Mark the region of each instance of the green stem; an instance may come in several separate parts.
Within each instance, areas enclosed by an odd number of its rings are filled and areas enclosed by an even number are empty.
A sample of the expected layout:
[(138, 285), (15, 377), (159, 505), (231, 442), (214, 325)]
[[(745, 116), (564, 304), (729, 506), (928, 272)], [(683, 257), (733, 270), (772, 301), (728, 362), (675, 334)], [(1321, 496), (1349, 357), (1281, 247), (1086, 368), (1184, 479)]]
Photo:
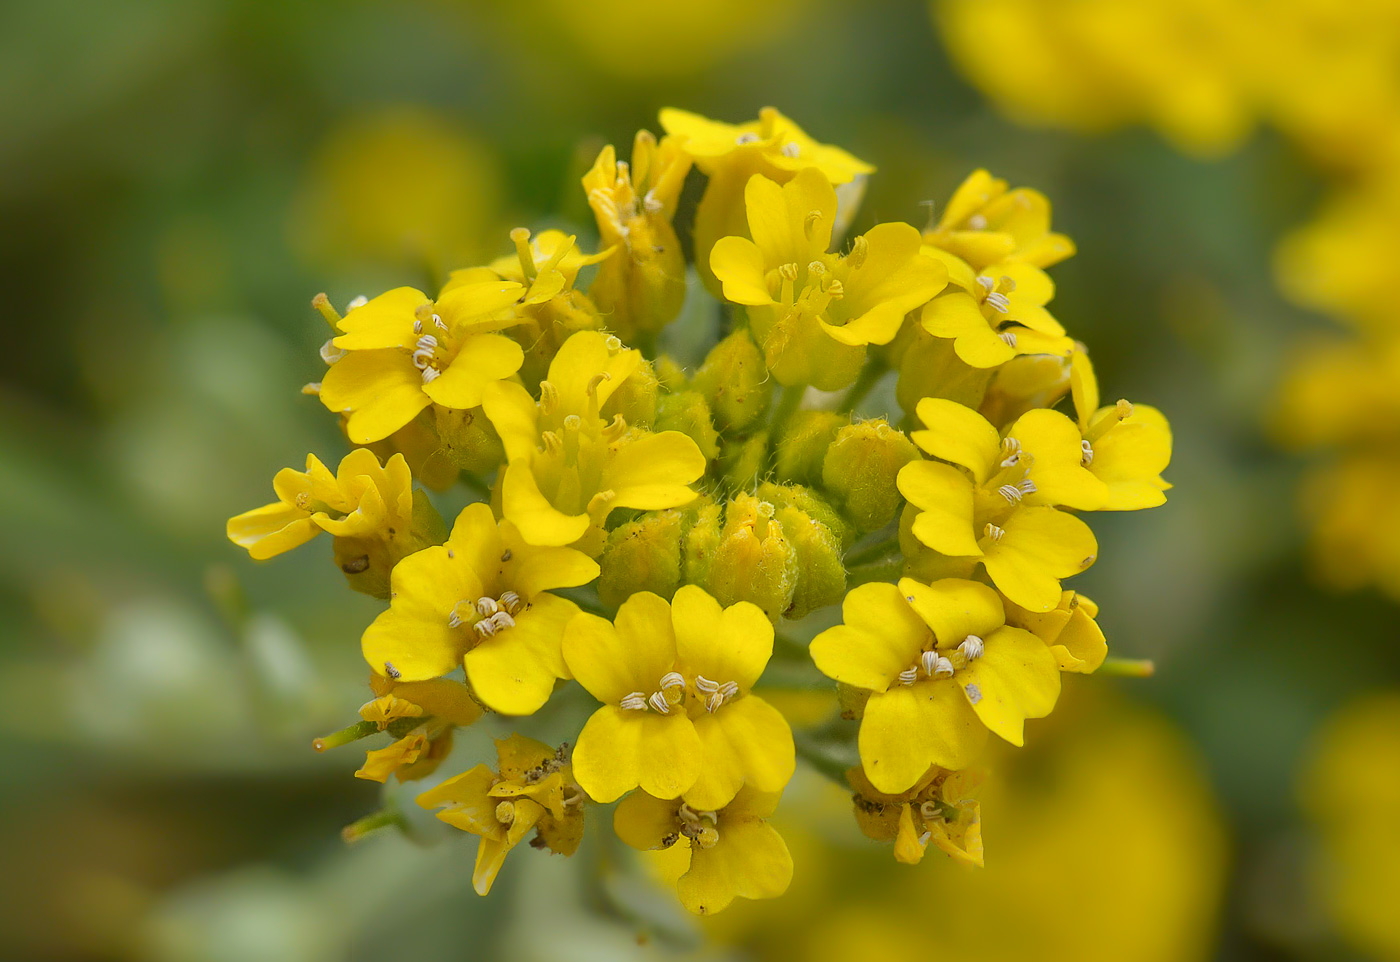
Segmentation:
[(903, 556), (896, 556), (891, 558), (862, 565), (848, 567), (847, 572), (848, 589), (870, 582), (896, 582), (902, 576), (904, 561)]
[(855, 765), (841, 758), (834, 752), (805, 732), (797, 731), (794, 735), (794, 744), (797, 755), (819, 773), (842, 787), (847, 787), (846, 771)]
[(375, 722), (369, 721), (361, 721), (338, 731), (313, 740), (313, 748), (318, 752), (323, 752), (329, 749), (342, 746), (377, 733), (381, 730)]
[(862, 369), (858, 377), (842, 400), (838, 408), (838, 413), (849, 414), (868, 394), (885, 373), (887, 368), (883, 362), (877, 359), (871, 359)]
[(781, 430), (787, 421), (799, 408), (806, 390), (806, 385), (791, 385), (783, 388), (769, 421), (769, 435), (772, 443), (776, 444)]
[(849, 553), (844, 560), (847, 567), (857, 567), (884, 560), (899, 551), (899, 542), (897, 534)]
[(354, 843), (362, 840), (372, 834), (390, 828), (406, 829), (406, 822), (402, 815), (396, 811), (386, 809), (363, 817), (346, 826), (342, 830), (342, 838), (348, 843)]
[(1098, 669), (1098, 673), (1106, 675), (1126, 677), (1143, 678), (1150, 677), (1155, 674), (1155, 663), (1149, 659), (1133, 659), (1107, 658)]

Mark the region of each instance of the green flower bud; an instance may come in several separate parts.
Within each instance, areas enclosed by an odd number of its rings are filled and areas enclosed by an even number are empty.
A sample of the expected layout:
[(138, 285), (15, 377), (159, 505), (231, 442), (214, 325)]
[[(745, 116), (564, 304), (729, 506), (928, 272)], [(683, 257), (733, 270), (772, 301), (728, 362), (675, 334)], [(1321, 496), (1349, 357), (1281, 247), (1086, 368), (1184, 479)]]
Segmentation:
[(898, 402), (903, 410), (912, 414), (919, 400), (925, 397), (946, 398), (976, 409), (981, 403), (994, 369), (976, 369), (959, 359), (953, 349), (953, 341), (928, 335), (919, 325), (907, 325), (917, 329), (916, 335), (900, 359), (896, 393)]
[(776, 506), (775, 518), (797, 553), (797, 573), (792, 597), (784, 615), (789, 618), (801, 618), (812, 611), (842, 601), (846, 588), (846, 574), (843, 559), (846, 538), (850, 535), (850, 528), (836, 510), (810, 490), (796, 485), (782, 486), (765, 482), (758, 487), (757, 497)]
[(837, 509), (811, 489), (800, 485), (780, 485), (765, 481), (756, 491), (757, 498), (773, 502), (776, 506), (795, 507), (832, 531), (844, 547), (848, 546), (856, 534)]
[(741, 431), (764, 415), (771, 397), (772, 383), (761, 352), (747, 329), (738, 329), (718, 343), (709, 353), (693, 380), (693, 386), (705, 395), (711, 406), (716, 424), (721, 431)]
[(768, 459), (768, 435), (765, 430), (747, 438), (727, 442), (721, 445), (720, 470), (724, 481), (730, 490), (739, 490), (752, 487), (766, 467)]
[(775, 472), (778, 479), (805, 484), (821, 483), (823, 460), (830, 445), (835, 439), (838, 431), (850, 423), (849, 417), (829, 411), (803, 410), (795, 413), (787, 420), (776, 443), (776, 457)]
[(1011, 359), (997, 369), (981, 406), (981, 413), (994, 425), (1009, 425), (1030, 409), (1051, 407), (1070, 391), (1070, 359), (1049, 355), (1021, 355)]
[(690, 437), (708, 461), (714, 461), (719, 455), (720, 447), (718, 434), (714, 427), (709, 406), (703, 395), (694, 390), (685, 390), (672, 394), (663, 394), (658, 400), (656, 421), (654, 427), (655, 431), (676, 430)]
[(708, 589), (724, 606), (747, 600), (759, 606), (775, 623), (790, 606), (797, 581), (797, 551), (775, 519), (775, 505), (741, 492), (725, 507), (725, 523), (709, 574)]
[(649, 361), (644, 360), (637, 370), (627, 377), (608, 399), (600, 411), (600, 415), (608, 421), (620, 414), (629, 426), (640, 427), (649, 427), (656, 421), (660, 384), (654, 369)]
[(703, 496), (684, 508), (684, 527), (682, 549), (685, 582), (702, 585), (708, 584), (710, 573), (719, 550), (723, 526), (721, 506)]
[(636, 520), (616, 528), (609, 534), (606, 548), (599, 559), (601, 571), (598, 583), (599, 597), (605, 605), (618, 606), (634, 593), (641, 591), (651, 591), (665, 598), (670, 597), (681, 584), (682, 560), (683, 516), (681, 511), (674, 509), (644, 514)]
[(424, 492), (415, 489), (413, 493), (412, 523), (409, 531), (389, 530), (384, 538), (336, 537), (333, 542), (333, 555), (336, 565), (342, 570), (351, 589), (377, 598), (388, 599), (390, 594), (390, 574), (394, 566), (405, 557), (423, 549), (446, 541), (448, 533), (445, 523)]
[(668, 355), (663, 354), (655, 360), (654, 367), (657, 378), (664, 389), (671, 392), (677, 393), (690, 388), (689, 378), (684, 368)]
[(437, 431), (440, 455), (458, 469), (481, 475), (493, 471), (504, 459), (504, 451), (501, 440), (481, 407), (464, 410), (450, 409), (435, 405), (433, 409)]
[(896, 475), (904, 465), (919, 458), (918, 449), (902, 432), (892, 427), (882, 418), (850, 424), (840, 430), (827, 452), (822, 467), (822, 484), (843, 506), (845, 516), (862, 532), (871, 531), (885, 526), (893, 520), (901, 500), (896, 484)]

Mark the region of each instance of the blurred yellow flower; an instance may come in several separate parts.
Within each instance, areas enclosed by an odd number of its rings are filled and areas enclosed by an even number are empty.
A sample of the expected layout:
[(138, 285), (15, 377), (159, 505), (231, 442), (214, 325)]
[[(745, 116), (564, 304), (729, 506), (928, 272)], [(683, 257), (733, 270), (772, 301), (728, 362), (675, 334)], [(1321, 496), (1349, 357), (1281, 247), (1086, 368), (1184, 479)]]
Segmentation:
[(1026, 188), (1008, 189), (1008, 183), (979, 168), (970, 174), (953, 194), (937, 223), (923, 234), (924, 243), (959, 258), (976, 271), (981, 271), (993, 264), (1004, 262), (1023, 262), (1038, 268), (1046, 268), (1075, 254), (1074, 242), (1064, 235), (1051, 232), (1051, 203), (1041, 192)]

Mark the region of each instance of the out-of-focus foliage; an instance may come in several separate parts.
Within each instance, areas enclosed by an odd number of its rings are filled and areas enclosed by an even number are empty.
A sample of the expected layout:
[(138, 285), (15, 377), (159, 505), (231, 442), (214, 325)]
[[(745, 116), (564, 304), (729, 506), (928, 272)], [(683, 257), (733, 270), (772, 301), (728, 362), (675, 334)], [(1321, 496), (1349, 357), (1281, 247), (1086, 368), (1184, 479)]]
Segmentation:
[[(1276, 293), (1271, 252), (1316, 206), (1316, 157), (1345, 170), (1391, 164), (1392, 60), (1350, 53), (1391, 43), (1396, 33), (1368, 6), (1317, 5), (1346, 17), (1335, 56), (1323, 61), (1269, 41), (1287, 28), (1273, 12), (1254, 17), (1221, 60), (1195, 55), (1207, 80), (1247, 55), (1290, 75), (1304, 95), (1293, 112), (1250, 96), (1246, 113), (1267, 122), (1218, 126), (1243, 138), (1230, 156), (1199, 164), (1134, 129), (1090, 136), (1010, 125), (953, 73), (922, 3), (681, 4), (676, 12), (542, 15), (563, 4), (128, 2), (13, 3), (0, 14), (0, 270), (6, 283), (8, 349), (0, 359), (0, 667), (9, 683), (0, 723), (12, 760), (0, 777), (0, 838), (8, 868), (0, 912), (8, 956), (59, 959), (436, 958), (508, 947), (517, 958), (694, 951), (701, 939), (638, 878), (618, 872), (607, 887), (622, 924), (603, 921), (585, 884), (598, 862), (537, 858), (486, 908), (469, 889), (470, 844), (418, 849), (388, 838), (344, 848), (338, 829), (375, 804), (377, 785), (347, 794), (340, 762), (311, 753), (308, 743), (362, 701), (357, 635), (375, 606), (350, 597), (330, 564), (246, 566), (223, 538), (223, 519), (265, 498), (268, 471), (340, 444), (315, 402), (286, 388), (321, 376), (315, 352), (326, 331), (304, 305), (321, 288), (338, 304), (446, 264), (569, 199), (560, 227), (588, 222), (576, 188), (603, 135), (616, 142), (675, 102), (714, 116), (751, 117), (763, 98), (882, 166), (862, 209), (869, 225), (946, 194), (978, 164), (1051, 195), (1080, 253), (1060, 269), (1056, 303), (1079, 319), (1110, 399), (1130, 385), (1171, 412), (1177, 435), (1172, 502), (1143, 522), (1100, 530), (1102, 551), (1139, 562), (1084, 575), (1120, 653), (1158, 660), (1157, 678), (1122, 682), (1119, 698), (1151, 701), (1201, 758), (1210, 788), (1143, 793), (1115, 780), (1113, 762), (1143, 763), (1111, 736), (1101, 742), (1104, 831), (1080, 852), (1056, 834), (1030, 863), (992, 861), (978, 885), (1063, 891), (1042, 850), (1079, 873), (1119, 871), (1118, 851), (1135, 852), (1162, 888), (1144, 931), (1181, 931), (1180, 959), (1385, 958), (1395, 944), (1356, 917), (1396, 901), (1386, 832), (1350, 833), (1373, 880), (1345, 913), (1317, 888), (1294, 773), (1314, 726), (1354, 694), (1400, 674), (1393, 607), (1364, 592), (1340, 600), (1309, 587), (1293, 507), (1297, 470), (1258, 433), (1289, 336), (1313, 322)], [(1384, 192), (1340, 204), (1325, 274), (1282, 255), (1288, 291), (1366, 326), (1389, 302), (1333, 282), (1353, 270), (1365, 280), (1397, 259), (1393, 225), (1359, 226)], [(877, 850), (889, 899), (861, 910), (931, 931), (928, 892), (957, 892), (964, 878), (952, 864), (884, 865), (886, 850), (857, 836), (843, 801), (830, 803), (845, 846)], [(434, 131), (396, 156), (356, 210), (330, 194), (365, 158), (339, 153), (351, 132), (403, 128), (405, 117)], [(755, 914), (762, 954), (781, 959), (812, 938), (813, 899), (797, 888)], [(412, 210), (433, 176), (462, 174), (428, 153), (461, 156), (493, 195), (439, 185), (459, 213), (406, 238), (396, 212)], [(1095, 920), (1070, 931), (1045, 927), (1040, 953), (1136, 957)], [(1046, 813), (987, 800), (1002, 853), (1035, 845)], [(1214, 839), (1201, 790), (1216, 795), (1232, 855), (1225, 894), (1214, 898), (1215, 844), (1179, 830), (1193, 819)], [(1011, 21), (976, 37), (1012, 77), (1030, 69), (1008, 51), (1040, 21)], [(1119, 54), (1096, 90), (1114, 105), (1159, 58)], [(1044, 785), (1052, 814), (1058, 760), (1011, 776)], [(1184, 130), (1221, 124), (1217, 107), (1192, 119), (1174, 112)], [(1345, 503), (1381, 508), (1395, 491), (1383, 476), (1379, 494)], [(817, 847), (793, 845), (795, 859), (816, 869)], [(649, 33), (675, 15), (684, 39)], [(1048, 729), (1032, 753), (1059, 759)], [(428, 816), (410, 827), (427, 839), (439, 827)], [(999, 939), (1013, 913), (987, 923)]]

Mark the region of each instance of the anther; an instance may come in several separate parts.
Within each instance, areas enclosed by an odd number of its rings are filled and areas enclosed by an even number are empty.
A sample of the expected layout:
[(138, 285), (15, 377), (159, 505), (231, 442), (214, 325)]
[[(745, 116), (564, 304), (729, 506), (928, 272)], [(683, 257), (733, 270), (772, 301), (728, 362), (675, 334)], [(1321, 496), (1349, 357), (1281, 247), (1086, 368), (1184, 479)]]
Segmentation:
[(661, 691), (657, 691), (652, 693), (647, 702), (653, 710), (661, 714), (669, 714), (671, 707), (665, 693)]
[(524, 606), (522, 599), (516, 592), (508, 590), (501, 595), (499, 600), (500, 606), (513, 616), (519, 613)]
[(493, 634), (500, 631), (515, 627), (515, 621), (509, 612), (500, 610), (490, 617), (489, 621), (493, 627)]
[(479, 615), (483, 617), (489, 617), (496, 614), (499, 608), (495, 600), (488, 597), (480, 597), (475, 604), (475, 608)]
[(448, 328), (438, 313), (434, 313), (431, 318), (435, 326), (440, 330), (444, 332), (448, 332)]
[(968, 218), (967, 223), (970, 228), (974, 230), (982, 230), (986, 228), (988, 223), (984, 215), (979, 213), (973, 215)]
[(911, 686), (917, 681), (918, 669), (911, 667), (900, 672), (898, 677), (901, 684), (907, 686)]
[(413, 330), (415, 335), (422, 335), (424, 330), (421, 319), (415, 318), (413, 325)]
[(364, 306), (369, 302), (369, 298), (365, 295), (358, 295), (349, 301), (347, 305), (347, 312)]
[(991, 294), (995, 288), (995, 281), (990, 277), (986, 275), (978, 275), (975, 280), (983, 287), (986, 294)]
[(761, 139), (758, 134), (751, 132), (746, 132), (736, 136), (736, 145), (740, 146), (744, 146), (759, 142)]
[(1002, 440), (1001, 449), (1003, 459), (1000, 463), (1000, 467), (1010, 467), (1015, 465), (1020, 460), (1021, 454), (1021, 444), (1017, 438), (1008, 436)]
[(333, 339), (328, 339), (320, 348), (319, 352), (323, 362), (328, 365), (332, 365), (345, 356), (347, 352), (343, 349), (337, 348), (333, 343)]
[(680, 687), (684, 688), (685, 682), (684, 676), (680, 673), (676, 671), (671, 671), (662, 676), (660, 683), (660, 689), (664, 692), (671, 688)]
[(1130, 402), (1125, 399), (1120, 399), (1116, 402), (1115, 409), (1116, 415), (1120, 421), (1130, 418), (1134, 412), (1134, 407)]
[(959, 646), (959, 649), (969, 661), (975, 660), (981, 656), (986, 648), (982, 638), (975, 635), (969, 634)]
[(783, 146), (781, 153), (790, 158), (796, 158), (800, 156), (801, 150), (800, 145), (795, 142), (789, 142)]
[(653, 214), (659, 213), (664, 210), (664, 203), (656, 197), (654, 189), (648, 191), (643, 199), (643, 206), (646, 211)]
[(1017, 345), (1017, 337), (1015, 333), (1011, 331), (1004, 331), (999, 334), (1000, 338), (1010, 347), (1014, 349)]
[(988, 293), (985, 298), (985, 302), (998, 312), (1004, 314), (1008, 312), (1010, 307), (1009, 301), (1004, 293), (994, 291)]
[(1094, 451), (1089, 441), (1086, 439), (1081, 441), (1081, 452), (1082, 450), (1081, 465), (1084, 467), (1088, 467), (1092, 464), (1094, 456)]
[(925, 821), (942, 820), (941, 812), (936, 804), (932, 801), (925, 801), (920, 804), (920, 815)]
[(1018, 485), (1004, 484), (998, 490), (1001, 495), (1010, 503), (1014, 504), (1020, 502), (1023, 495)]
[(859, 270), (863, 265), (868, 254), (869, 243), (865, 236), (863, 235), (856, 237), (852, 244), (852, 248), (846, 259), (853, 269)]
[(822, 217), (821, 211), (817, 210), (813, 210), (808, 212), (804, 220), (804, 233), (808, 240), (812, 240), (814, 236), (816, 228)]
[(638, 691), (630, 693), (623, 698), (619, 704), (622, 709), (627, 710), (645, 711), (647, 706), (646, 695), (642, 692)]
[(987, 523), (984, 528), (984, 536), (991, 538), (994, 542), (998, 542), (1004, 537), (1005, 533), (1004, 529), (992, 523)]
[(425, 384), (430, 383), (439, 377), (442, 372), (433, 367), (427, 367), (422, 370), (422, 379)]

